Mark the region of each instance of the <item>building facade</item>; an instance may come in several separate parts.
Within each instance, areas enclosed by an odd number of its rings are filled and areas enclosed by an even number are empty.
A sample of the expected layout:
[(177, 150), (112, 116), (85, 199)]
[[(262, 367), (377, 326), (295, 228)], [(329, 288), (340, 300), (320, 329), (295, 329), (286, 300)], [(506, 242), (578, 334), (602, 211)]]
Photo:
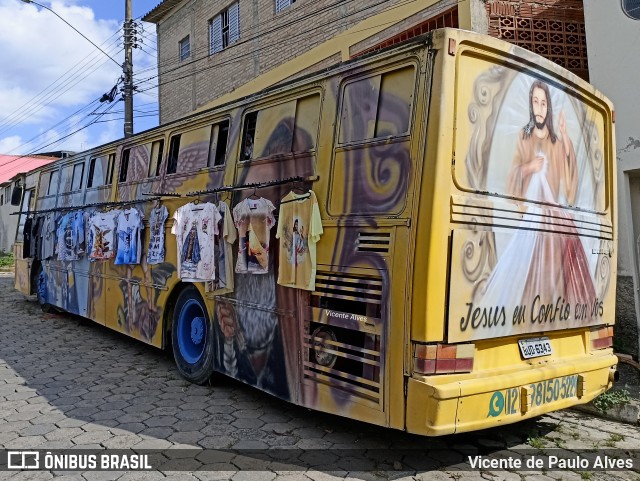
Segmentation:
[(19, 206), (15, 206), (11, 204), (12, 192), (15, 186), (20, 186), (26, 189), (32, 189), (36, 187), (32, 185), (25, 186), (24, 173), (35, 170), (56, 160), (59, 157), (45, 156), (24, 157), (16, 156), (0, 155), (0, 252), (7, 253), (11, 252), (13, 247), (19, 222), (24, 222), (25, 218), (16, 214), (19, 210)]
[(638, 296), (640, 281), (640, 96), (636, 93), (638, 79), (640, 75), (640, 66), (629, 57), (630, 52), (634, 52), (636, 47), (640, 48), (640, 0), (618, 0), (607, 2), (595, 0), (584, 0), (584, 6), (586, 30), (588, 37), (588, 46), (590, 81), (611, 99), (615, 107), (618, 177), (618, 267), (618, 291), (616, 311), (617, 325), (616, 342), (620, 351), (640, 355), (638, 339), (640, 312), (640, 300)]
[[(307, 60), (302, 72), (317, 70), (381, 46), (386, 46), (439, 27), (458, 27), (492, 35), (522, 46), (553, 60), (584, 78), (588, 78), (588, 72), (582, 0), (423, 0), (412, 2), (403, 0), (247, 0), (164, 0), (142, 19), (157, 24), (160, 123), (165, 123), (181, 117), (294, 59), (315, 51), (314, 59)], [(319, 47), (338, 37), (343, 41), (333, 49)]]

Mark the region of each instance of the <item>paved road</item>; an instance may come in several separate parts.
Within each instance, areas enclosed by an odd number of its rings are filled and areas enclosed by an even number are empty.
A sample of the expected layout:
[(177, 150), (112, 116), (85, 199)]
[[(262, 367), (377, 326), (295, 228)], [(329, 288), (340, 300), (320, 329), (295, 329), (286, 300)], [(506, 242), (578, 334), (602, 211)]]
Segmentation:
[[(48, 479), (56, 475), (79, 480), (190, 479), (277, 480), (281, 481), (346, 479), (363, 480), (401, 479), (406, 480), (523, 480), (527, 481), (574, 480), (640, 480), (638, 472), (573, 469), (525, 470), (469, 470), (467, 455), (505, 451), (517, 458), (526, 449), (542, 456), (542, 450), (563, 448), (574, 453), (584, 449), (640, 449), (640, 433), (637, 427), (601, 420), (571, 411), (544, 416), (539, 419), (477, 433), (426, 439), (296, 407), (224, 377), (215, 380), (211, 386), (194, 386), (181, 379), (168, 355), (77, 317), (41, 313), (37, 304), (12, 289), (13, 278), (0, 275), (0, 447), (11, 449), (82, 449), (125, 448), (162, 450), (173, 463), (184, 461), (185, 471), (174, 471), (176, 465), (166, 464), (151, 472), (48, 472), (0, 472), (0, 479)], [(286, 452), (302, 455), (293, 462), (277, 461)], [(195, 462), (195, 448), (204, 450)], [(277, 454), (265, 458), (265, 449)]]

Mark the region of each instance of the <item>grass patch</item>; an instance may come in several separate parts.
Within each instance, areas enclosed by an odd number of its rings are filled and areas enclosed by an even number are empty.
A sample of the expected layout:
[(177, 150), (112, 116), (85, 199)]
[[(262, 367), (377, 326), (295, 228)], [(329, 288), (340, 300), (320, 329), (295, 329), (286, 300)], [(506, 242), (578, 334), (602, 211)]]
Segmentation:
[(530, 435), (527, 439), (527, 443), (531, 446), (536, 449), (541, 449), (545, 447), (545, 443), (543, 438), (542, 437), (534, 436)]
[(590, 472), (581, 472), (580, 475), (581, 479), (586, 480), (590, 480), (593, 478), (593, 474)]
[(13, 267), (14, 265), (14, 258), (12, 253), (5, 253), (1, 251), (0, 252), (0, 268), (4, 268)]
[(616, 447), (616, 443), (624, 440), (624, 436), (621, 435), (617, 433), (612, 433), (609, 438), (610, 439), (606, 440), (605, 445), (612, 448)]
[(601, 412), (605, 412), (611, 408), (615, 406), (619, 406), (628, 404), (631, 400), (629, 391), (625, 389), (614, 389), (606, 392), (597, 397), (593, 402), (594, 407)]

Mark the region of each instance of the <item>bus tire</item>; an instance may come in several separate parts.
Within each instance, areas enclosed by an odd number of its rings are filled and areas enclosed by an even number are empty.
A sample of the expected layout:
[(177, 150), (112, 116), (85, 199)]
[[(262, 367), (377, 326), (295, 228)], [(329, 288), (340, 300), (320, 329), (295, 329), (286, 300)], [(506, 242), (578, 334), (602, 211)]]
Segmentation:
[(172, 325), (172, 345), (175, 362), (181, 376), (194, 384), (205, 384), (213, 373), (214, 357), (214, 332), (202, 297), (195, 286), (189, 285), (179, 293), (173, 312)]

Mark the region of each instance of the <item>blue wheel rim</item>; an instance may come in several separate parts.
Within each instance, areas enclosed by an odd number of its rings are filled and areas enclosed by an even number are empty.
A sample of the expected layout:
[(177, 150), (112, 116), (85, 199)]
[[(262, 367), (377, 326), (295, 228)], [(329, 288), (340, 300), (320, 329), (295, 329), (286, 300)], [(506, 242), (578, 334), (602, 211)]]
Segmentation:
[(177, 320), (178, 324), (177, 332), (178, 342), (180, 353), (185, 361), (190, 364), (194, 364), (198, 362), (203, 355), (206, 345), (207, 324), (205, 314), (199, 302), (195, 300), (189, 300), (184, 305), (181, 310)]

